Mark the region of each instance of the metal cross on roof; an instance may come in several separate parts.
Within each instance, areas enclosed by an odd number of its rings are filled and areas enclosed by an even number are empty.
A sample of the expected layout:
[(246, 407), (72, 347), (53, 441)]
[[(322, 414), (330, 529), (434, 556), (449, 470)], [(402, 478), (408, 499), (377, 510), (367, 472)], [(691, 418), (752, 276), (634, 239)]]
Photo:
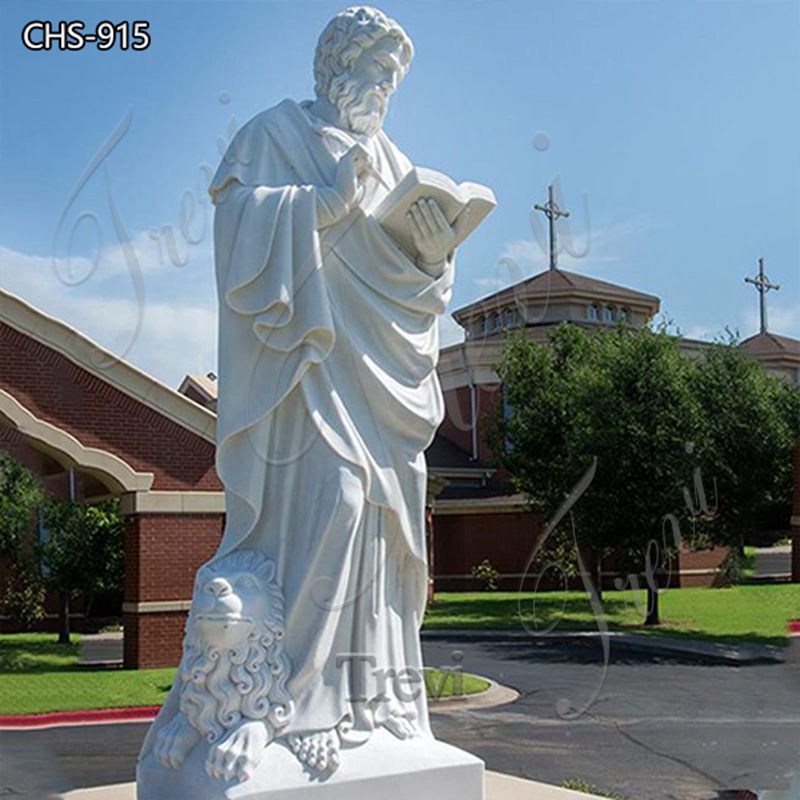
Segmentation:
[(745, 278), (745, 282), (754, 285), (760, 293), (760, 329), (761, 333), (767, 332), (767, 316), (766, 295), (769, 290), (780, 290), (780, 285), (771, 283), (765, 274), (764, 265), (764, 257), (758, 258), (759, 270), (757, 277), (749, 277)]
[(549, 269), (557, 269), (557, 245), (556, 222), (559, 217), (569, 217), (570, 211), (560, 209), (554, 198), (554, 188), (552, 184), (548, 186), (548, 201), (545, 205), (535, 204), (534, 209), (542, 212), (547, 216), (549, 223), (549, 236), (550, 254)]

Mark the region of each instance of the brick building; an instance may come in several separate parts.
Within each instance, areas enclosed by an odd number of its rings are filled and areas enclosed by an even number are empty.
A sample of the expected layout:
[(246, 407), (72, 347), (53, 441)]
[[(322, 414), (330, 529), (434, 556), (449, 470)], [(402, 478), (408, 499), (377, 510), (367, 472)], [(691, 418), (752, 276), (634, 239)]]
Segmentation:
[[(125, 664), (133, 668), (176, 664), (180, 654), (182, 628), (190, 600), (195, 571), (216, 549), (224, 523), (224, 496), (214, 466), (216, 384), (213, 376), (187, 376), (177, 392), (88, 340), (75, 330), (0, 289), (0, 445), (28, 465), (53, 492), (88, 502), (118, 495), (125, 518), (125, 585), (122, 612), (125, 631)], [(427, 454), (429, 466), (430, 561), (437, 589), (458, 591), (477, 588), (470, 569), (486, 558), (501, 572), (504, 588), (517, 589), (542, 521), (526, 509), (524, 498), (509, 491), (503, 476), (494, 469), (485, 430), (486, 412), (502, 406), (502, 393), (492, 365), (499, 360), (503, 330), (523, 325), (532, 337), (542, 339), (561, 321), (599, 328), (622, 321), (640, 327), (659, 309), (659, 298), (561, 270), (537, 276), (456, 311), (453, 316), (465, 331), (465, 341), (442, 350), (439, 367), (446, 405), (446, 420)], [(743, 347), (777, 373), (796, 381), (800, 364), (800, 342), (768, 334), (745, 341)], [(679, 585), (710, 585), (725, 553), (721, 550), (682, 554), (678, 568)], [(796, 536), (800, 536), (800, 489), (798, 485), (792, 520)], [(800, 579), (799, 550), (795, 548), (796, 579)], [(697, 350), (701, 343), (685, 341), (686, 350)], [(800, 482), (800, 449), (797, 455), (796, 480)]]

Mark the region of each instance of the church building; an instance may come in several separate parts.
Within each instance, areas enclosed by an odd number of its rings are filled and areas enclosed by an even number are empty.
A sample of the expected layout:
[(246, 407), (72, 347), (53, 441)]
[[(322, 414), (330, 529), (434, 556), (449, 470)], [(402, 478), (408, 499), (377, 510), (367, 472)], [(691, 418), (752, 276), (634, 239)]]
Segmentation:
[[(0, 446), (31, 468), (52, 492), (88, 503), (117, 495), (125, 518), (125, 594), (121, 610), (125, 632), (125, 664), (129, 667), (167, 666), (176, 663), (195, 572), (214, 552), (224, 525), (224, 494), (214, 467), (216, 376), (188, 375), (176, 391), (87, 339), (78, 331), (0, 289)], [(464, 340), (441, 350), (438, 369), (446, 406), (445, 419), (427, 454), (429, 470), (428, 501), (428, 541), (433, 583), (438, 592), (480, 589), (471, 569), (486, 559), (500, 572), (500, 586), (511, 591), (525, 585), (522, 573), (543, 522), (526, 508), (525, 498), (510, 491), (505, 476), (494, 466), (483, 418), (487, 411), (502, 410), (502, 388), (492, 366), (500, 360), (504, 332), (522, 327), (529, 337), (543, 341), (563, 321), (598, 331), (621, 323), (639, 329), (659, 311), (659, 297), (565, 270), (550, 269), (452, 312), (464, 332)], [(742, 349), (782, 378), (800, 383), (800, 341), (770, 333), (765, 329), (741, 343)], [(726, 550), (681, 554), (677, 579), (679, 586), (712, 585)], [(696, 354), (705, 343), (682, 339), (681, 347)], [(791, 522), (800, 536), (800, 510), (796, 508)], [(80, 630), (83, 610), (75, 608), (73, 625)], [(4, 571), (0, 564), (0, 596), (5, 590)], [(48, 624), (56, 623), (52, 604)]]

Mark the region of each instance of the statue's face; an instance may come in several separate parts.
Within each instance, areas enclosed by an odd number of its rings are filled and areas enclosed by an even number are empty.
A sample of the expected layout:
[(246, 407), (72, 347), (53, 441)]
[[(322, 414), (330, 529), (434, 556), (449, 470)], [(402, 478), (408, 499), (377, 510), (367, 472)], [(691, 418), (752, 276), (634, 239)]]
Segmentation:
[(370, 47), (362, 52), (353, 65), (350, 75), (364, 85), (368, 84), (374, 88), (381, 88), (388, 97), (396, 88), (402, 71), (400, 62), (401, 50), (399, 43), (393, 38), (389, 36), (385, 36)]
[(192, 614), (203, 638), (206, 643), (222, 647), (233, 647), (244, 641), (266, 615), (266, 605), (267, 599), (258, 578), (248, 570), (210, 577), (199, 586), (193, 602)]
[(329, 99), (338, 107), (343, 122), (354, 132), (373, 136), (381, 127), (387, 112), (389, 98), (396, 88), (402, 74), (401, 59), (401, 47), (395, 39), (386, 35), (360, 54), (352, 66), (345, 80), (332, 87), (332, 95)]

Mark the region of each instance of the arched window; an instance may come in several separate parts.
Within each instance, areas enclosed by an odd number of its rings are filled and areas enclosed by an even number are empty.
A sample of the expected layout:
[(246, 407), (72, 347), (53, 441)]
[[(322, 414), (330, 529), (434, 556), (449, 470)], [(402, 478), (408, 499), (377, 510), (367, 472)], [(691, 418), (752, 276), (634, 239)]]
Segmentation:
[(495, 331), (501, 329), (501, 316), (499, 312), (495, 312), (492, 317), (491, 330)]
[(630, 310), (626, 307), (622, 307), (618, 313), (618, 319), (621, 321), (628, 321), (630, 317)]
[(598, 319), (598, 308), (596, 304), (589, 304), (586, 309), (586, 317), (588, 320), (595, 321)]
[(479, 335), (485, 335), (488, 331), (489, 321), (487, 316), (483, 316), (480, 321), (479, 326)]
[(515, 317), (515, 313), (514, 309), (506, 309), (505, 314), (505, 325), (509, 328), (514, 327), (516, 322)]
[(613, 322), (614, 318), (614, 311), (612, 306), (604, 306), (602, 313), (602, 318), (604, 322)]

